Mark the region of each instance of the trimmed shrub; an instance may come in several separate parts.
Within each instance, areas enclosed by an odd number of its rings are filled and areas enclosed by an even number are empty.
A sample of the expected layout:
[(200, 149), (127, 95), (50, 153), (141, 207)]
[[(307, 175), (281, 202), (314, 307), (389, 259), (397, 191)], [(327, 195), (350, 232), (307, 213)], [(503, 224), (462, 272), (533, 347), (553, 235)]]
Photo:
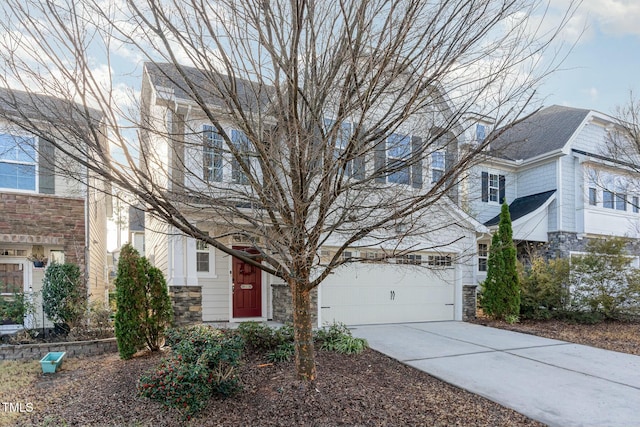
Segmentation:
[(82, 281), (82, 275), (80, 269), (77, 265), (68, 263), (63, 264), (53, 263), (47, 267), (43, 280), (42, 296), (43, 302), (43, 309), (48, 318), (57, 325), (68, 332), (84, 315), (86, 309), (87, 299), (86, 289)]
[(170, 324), (173, 314), (165, 280), (160, 270), (150, 265), (146, 258), (140, 257), (136, 249), (129, 244), (123, 246), (118, 264), (118, 273), (115, 281), (116, 291), (116, 299), (115, 332), (121, 358), (128, 359), (132, 357), (135, 352), (147, 346), (152, 351), (158, 350), (162, 344), (164, 330)]
[(239, 335), (229, 331), (224, 331), (201, 325), (199, 326), (168, 330), (166, 336), (167, 343), (172, 349), (172, 356), (164, 360), (157, 368), (142, 375), (138, 384), (139, 395), (158, 401), (171, 408), (179, 410), (185, 418), (189, 418), (203, 409), (212, 394), (229, 396), (241, 389), (237, 371), (244, 343)]
[(569, 261), (565, 259), (558, 259), (546, 260), (541, 257), (535, 257), (532, 261), (530, 269), (522, 269), (521, 278), (520, 318), (525, 319), (533, 319), (540, 320), (563, 317), (569, 300), (569, 290), (568, 286), (570, 269)]

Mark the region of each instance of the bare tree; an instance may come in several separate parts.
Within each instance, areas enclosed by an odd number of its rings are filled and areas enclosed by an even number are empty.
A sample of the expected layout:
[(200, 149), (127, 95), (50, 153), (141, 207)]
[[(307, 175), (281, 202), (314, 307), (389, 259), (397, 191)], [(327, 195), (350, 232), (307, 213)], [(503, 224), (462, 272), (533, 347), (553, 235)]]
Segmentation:
[[(537, 0), (420, 1), (416, 0), (321, 1), (147, 0), (108, 2), (93, 0), (6, 0), (2, 44), (4, 84), (77, 102), (77, 109), (63, 117), (48, 116), (52, 126), (44, 127), (28, 121), (16, 102), (16, 114), (5, 117), (56, 142), (56, 131), (74, 148), (58, 144), (84, 166), (140, 198), (150, 214), (183, 233), (203, 241), (287, 282), (293, 297), (297, 376), (312, 381), (316, 375), (312, 338), (310, 292), (343, 263), (359, 261), (342, 255), (351, 247), (391, 247), (390, 257), (444, 244), (457, 239), (440, 231), (450, 225), (437, 214), (456, 203), (456, 185), (472, 162), (493, 138), (463, 147), (461, 119), (479, 109), (496, 119), (496, 128), (521, 114), (532, 98), (536, 84), (558, 64), (556, 56), (542, 67), (541, 55), (553, 53), (547, 48), (570, 17), (571, 8), (551, 32), (532, 25), (529, 19), (541, 6)], [(99, 68), (94, 62), (123, 50), (146, 61), (141, 103), (138, 118), (118, 108), (112, 76), (115, 63)], [(99, 110), (109, 129), (108, 139), (125, 160), (119, 162), (97, 144), (102, 136), (87, 107)], [(245, 236), (257, 250), (255, 255), (233, 249), (224, 237), (238, 234)], [(330, 242), (339, 248), (326, 259), (319, 257), (320, 248)], [(158, 104), (169, 110), (174, 126), (168, 129), (166, 117), (157, 117)], [(224, 162), (232, 163), (231, 183), (219, 175)], [(128, 126), (139, 131), (135, 148), (127, 137)], [(436, 174), (425, 175), (432, 162), (443, 164)], [(94, 133), (73, 132), (79, 121)], [(203, 143), (209, 158), (202, 165)], [(212, 124), (206, 132), (196, 123)]]

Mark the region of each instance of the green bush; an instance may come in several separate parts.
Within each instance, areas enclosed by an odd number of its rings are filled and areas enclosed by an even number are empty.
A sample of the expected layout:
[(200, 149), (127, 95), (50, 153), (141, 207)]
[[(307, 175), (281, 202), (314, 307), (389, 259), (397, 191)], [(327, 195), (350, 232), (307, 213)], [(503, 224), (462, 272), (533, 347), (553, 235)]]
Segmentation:
[(275, 349), (281, 345), (289, 342), (293, 342), (293, 329), (291, 325), (286, 325), (279, 328), (272, 328), (265, 323), (253, 322), (243, 322), (238, 327), (236, 331), (243, 339), (246, 344), (247, 349), (255, 351), (270, 351)]
[(32, 301), (28, 296), (21, 292), (10, 295), (12, 296), (4, 296), (0, 297), (0, 320), (6, 319), (18, 324), (23, 324), (25, 316), (35, 313), (35, 307)]
[(237, 334), (204, 326), (191, 327), (167, 330), (166, 339), (172, 350), (172, 356), (161, 363), (158, 367), (142, 376), (138, 384), (139, 395), (156, 400), (169, 407), (178, 409), (187, 419), (203, 409), (212, 393), (228, 396), (241, 389), (237, 371), (244, 345), (242, 338)]
[(62, 264), (53, 263), (47, 267), (43, 280), (42, 296), (43, 302), (43, 308), (45, 313), (51, 321), (67, 330), (76, 325), (79, 320), (83, 317), (86, 309), (87, 299), (86, 289), (82, 281), (81, 271), (77, 265), (68, 263)]
[(571, 311), (597, 313), (606, 319), (619, 319), (629, 314), (636, 314), (640, 309), (640, 270), (631, 266), (632, 259), (625, 251), (626, 240), (618, 238), (589, 241), (586, 254), (572, 257), (571, 282)]
[(271, 362), (281, 362), (290, 361), (293, 356), (294, 356), (295, 352), (295, 347), (293, 342), (288, 342), (281, 344), (275, 348), (272, 352), (267, 353), (267, 359)]
[(150, 265), (146, 258), (140, 257), (137, 251), (128, 243), (123, 247), (118, 264), (118, 273), (115, 280), (117, 309), (115, 317), (115, 330), (120, 356), (124, 359), (130, 359), (135, 352), (147, 346), (152, 351), (158, 350), (162, 342), (165, 328), (170, 324), (173, 314), (165, 280), (160, 270)]
[(322, 350), (331, 351), (346, 354), (358, 354), (368, 347), (366, 340), (353, 337), (351, 332), (345, 324), (339, 322), (335, 322), (325, 327), (317, 330), (315, 334), (315, 339)]
[(569, 300), (569, 287), (568, 289), (570, 267), (568, 259), (545, 260), (541, 257), (535, 257), (532, 261), (530, 269), (521, 269), (521, 285), (520, 318), (542, 320), (563, 316)]

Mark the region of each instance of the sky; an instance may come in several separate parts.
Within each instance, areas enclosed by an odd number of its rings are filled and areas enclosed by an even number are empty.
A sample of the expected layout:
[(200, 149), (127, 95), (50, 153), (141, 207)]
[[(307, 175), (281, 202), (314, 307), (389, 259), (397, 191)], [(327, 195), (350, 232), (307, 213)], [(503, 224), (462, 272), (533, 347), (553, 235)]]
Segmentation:
[[(617, 107), (628, 103), (630, 90), (640, 97), (640, 0), (583, 0), (570, 22), (563, 36), (566, 42), (570, 44), (580, 36), (558, 71), (551, 76), (539, 89), (539, 94), (543, 99), (545, 106), (555, 104), (596, 110), (606, 114), (614, 114)], [(567, 6), (568, 0), (551, 0), (552, 6), (560, 9)]]

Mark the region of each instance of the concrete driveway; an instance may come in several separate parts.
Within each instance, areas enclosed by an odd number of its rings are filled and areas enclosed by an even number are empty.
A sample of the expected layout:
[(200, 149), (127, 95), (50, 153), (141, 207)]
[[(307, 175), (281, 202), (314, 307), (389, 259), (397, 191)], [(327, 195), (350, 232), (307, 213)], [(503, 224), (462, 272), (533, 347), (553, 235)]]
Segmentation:
[(461, 322), (433, 322), (358, 326), (351, 327), (354, 336), (367, 339), (371, 348), (447, 382), (487, 398), (550, 426), (640, 426), (640, 357), (544, 338)]

